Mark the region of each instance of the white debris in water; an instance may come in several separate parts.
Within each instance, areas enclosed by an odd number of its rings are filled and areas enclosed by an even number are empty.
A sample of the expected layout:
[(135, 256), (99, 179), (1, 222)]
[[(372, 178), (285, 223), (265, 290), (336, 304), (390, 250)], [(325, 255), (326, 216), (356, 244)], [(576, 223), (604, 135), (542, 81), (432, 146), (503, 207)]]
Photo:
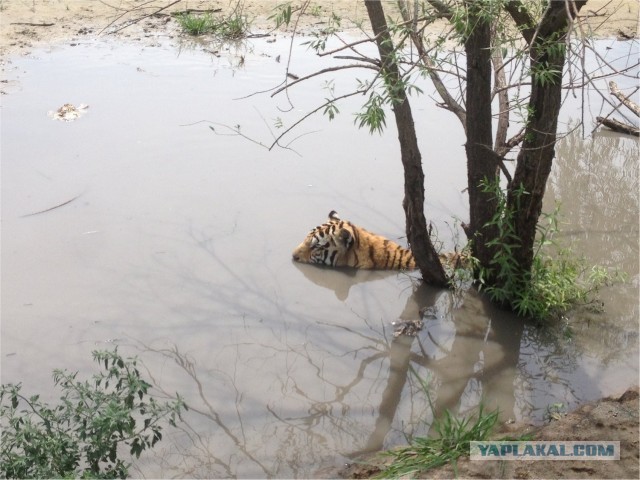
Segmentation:
[(89, 106), (85, 104), (81, 104), (77, 107), (69, 103), (66, 103), (57, 110), (55, 111), (49, 111), (47, 115), (55, 120), (59, 120), (68, 122), (74, 120), (78, 118), (85, 113)]

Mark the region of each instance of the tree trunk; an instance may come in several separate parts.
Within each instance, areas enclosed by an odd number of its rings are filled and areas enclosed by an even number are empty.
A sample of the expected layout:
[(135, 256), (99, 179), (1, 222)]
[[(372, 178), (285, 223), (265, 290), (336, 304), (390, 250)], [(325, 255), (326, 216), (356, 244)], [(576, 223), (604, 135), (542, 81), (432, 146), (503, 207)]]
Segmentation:
[[(518, 156), (516, 170), (508, 194), (508, 205), (514, 212), (515, 233), (521, 244), (512, 251), (520, 271), (525, 274), (530, 272), (533, 261), (533, 247), (535, 239), (537, 222), (541, 213), (543, 199), (555, 152), (558, 116), (560, 111), (562, 94), (562, 75), (565, 59), (565, 45), (567, 26), (587, 0), (567, 3), (550, 1), (530, 46), (530, 66), (532, 73), (532, 84), (528, 120), (522, 148)], [(518, 191), (528, 192), (520, 195)]]
[(394, 92), (393, 110), (397, 127), (401, 151), (401, 157), (404, 169), (404, 188), (405, 194), (403, 202), (406, 218), (406, 226), (407, 238), (424, 281), (437, 286), (447, 286), (448, 280), (435, 249), (430, 239), (424, 214), (424, 176), (411, 109), (405, 90), (401, 83), (401, 76), (393, 54), (394, 47), (388, 29), (381, 1), (366, 1), (365, 4), (376, 39), (381, 61), (381, 72), (389, 88)]
[(491, 24), (490, 20), (482, 16), (480, 10), (483, 6), (472, 0), (467, 2), (468, 23), (473, 26), (465, 42), (465, 49), (467, 66), (466, 115), (466, 126), (467, 140), (465, 145), (467, 165), (470, 223), (465, 233), (472, 242), (473, 255), (477, 258), (482, 266), (488, 268), (495, 252), (495, 248), (486, 244), (497, 235), (496, 227), (487, 225), (495, 213), (497, 201), (492, 193), (483, 192), (481, 185), (482, 181), (495, 182), (498, 174), (498, 160), (493, 148), (492, 121), (492, 101)]

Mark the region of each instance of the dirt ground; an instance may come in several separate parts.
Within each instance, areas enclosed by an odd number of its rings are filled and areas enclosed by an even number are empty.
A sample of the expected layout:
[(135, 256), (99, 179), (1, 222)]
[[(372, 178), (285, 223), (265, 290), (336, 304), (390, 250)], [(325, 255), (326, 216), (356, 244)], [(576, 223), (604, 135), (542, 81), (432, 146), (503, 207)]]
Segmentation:
[[(168, 13), (187, 9), (200, 10), (220, 9), (220, 14), (227, 13), (235, 7), (237, 1), (219, 0), (113, 0), (109, 1), (83, 0), (0, 0), (0, 63), (4, 63), (13, 55), (27, 55), (35, 48), (48, 45), (63, 44), (70, 45), (88, 39), (116, 37), (148, 44), (181, 36), (178, 25)], [(465, 478), (639, 478), (638, 388), (619, 396), (584, 406), (536, 431), (535, 438), (542, 440), (619, 440), (621, 444), (621, 460), (613, 462), (593, 461), (564, 461), (472, 462), (464, 460), (458, 463), (457, 477)], [(639, 1), (635, 0), (591, 0), (581, 12), (588, 18), (590, 28), (601, 36), (637, 38)], [(304, 33), (321, 26), (327, 13), (334, 12), (343, 19), (341, 29), (355, 29), (366, 13), (363, 2), (352, 0), (319, 1), (314, 0), (298, 25), (299, 31)], [(252, 23), (251, 31), (257, 34), (268, 32), (273, 26), (273, 21), (268, 18), (281, 0), (245, 0), (242, 7)], [(365, 478), (379, 471), (375, 466), (355, 464), (333, 474), (353, 478)], [(429, 473), (429, 478), (451, 478), (456, 476), (450, 467)], [(509, 426), (510, 433), (517, 434), (535, 430), (529, 426)], [(293, 7), (301, 4), (302, 0), (294, 0)], [(120, 29), (126, 24), (134, 21), (128, 28)], [(374, 457), (366, 460), (375, 464)], [(276, 34), (286, 34), (280, 29)]]
[[(639, 396), (637, 387), (627, 391), (623, 394), (607, 398), (597, 402), (584, 405), (574, 411), (540, 428), (523, 425), (505, 425), (494, 437), (498, 439), (508, 435), (532, 434), (535, 440), (600, 441), (620, 441), (621, 457), (619, 461), (471, 461), (467, 458), (459, 459), (456, 471), (450, 466), (428, 471), (422, 478), (440, 479), (457, 478), (470, 478), (479, 479), (492, 478), (547, 479), (565, 478), (578, 479), (640, 479), (639, 464)], [(369, 478), (379, 473), (384, 461), (374, 455), (361, 459), (336, 473), (343, 478)]]
[[(269, 18), (277, 5), (282, 4), (285, 0), (113, 0), (109, 1), (87, 0), (0, 0), (0, 58), (12, 54), (27, 54), (34, 47), (60, 42), (72, 44), (84, 38), (109, 37), (114, 36), (148, 43), (181, 35), (178, 26), (170, 13), (189, 9), (195, 11), (213, 10), (221, 15), (229, 13), (239, 7), (251, 22), (251, 30), (255, 33), (265, 33), (274, 28), (274, 21)], [(601, 36), (637, 37), (639, 2), (635, 0), (590, 0), (580, 14), (588, 19), (589, 28)], [(367, 14), (362, 0), (311, 0), (297, 26), (299, 31), (306, 32), (321, 26), (330, 13), (334, 13), (342, 19), (341, 26), (342, 30), (358, 30), (358, 26)], [(388, 10), (393, 16), (395, 1), (383, 0)], [(295, 0), (291, 2), (294, 9), (304, 4), (304, 0)]]

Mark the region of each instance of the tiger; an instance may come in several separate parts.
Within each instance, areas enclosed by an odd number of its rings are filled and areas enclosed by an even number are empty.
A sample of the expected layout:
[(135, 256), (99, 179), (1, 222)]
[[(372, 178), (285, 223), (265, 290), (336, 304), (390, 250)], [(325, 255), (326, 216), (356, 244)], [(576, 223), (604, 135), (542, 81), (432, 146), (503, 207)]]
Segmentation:
[(396, 270), (416, 270), (416, 263), (412, 252), (394, 242), (341, 219), (334, 209), (329, 213), (327, 222), (313, 229), (299, 246), (294, 249), (292, 256), (294, 261), (302, 263), (323, 265), (333, 267), (349, 267), (361, 269)]
[[(415, 270), (417, 266), (413, 255), (411, 251), (384, 237), (370, 232), (347, 221), (341, 220), (336, 211), (332, 210), (329, 214), (327, 222), (311, 230), (302, 243), (295, 248), (292, 255), (293, 260), (301, 263), (321, 265), (333, 267), (350, 267), (359, 269), (396, 270)], [(467, 263), (466, 255), (455, 252), (439, 253), (439, 258), (443, 265), (449, 268), (456, 268)]]

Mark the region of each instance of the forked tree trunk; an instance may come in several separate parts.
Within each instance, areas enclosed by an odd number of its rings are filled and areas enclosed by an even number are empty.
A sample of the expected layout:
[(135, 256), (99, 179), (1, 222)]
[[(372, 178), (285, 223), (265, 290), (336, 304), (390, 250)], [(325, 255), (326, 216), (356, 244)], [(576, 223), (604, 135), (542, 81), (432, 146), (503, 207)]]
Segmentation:
[(424, 281), (437, 286), (447, 286), (448, 280), (436, 251), (430, 239), (424, 214), (424, 176), (411, 109), (405, 90), (401, 85), (401, 77), (393, 55), (393, 43), (389, 33), (381, 1), (366, 1), (365, 3), (370, 21), (376, 38), (379, 53), (382, 64), (381, 68), (388, 87), (392, 87), (396, 100), (393, 105), (393, 110), (397, 127), (401, 152), (401, 158), (404, 169), (404, 196), (403, 205), (406, 217), (406, 228), (407, 238)]
[[(508, 194), (508, 207), (514, 210), (515, 233), (521, 243), (513, 252), (520, 271), (525, 274), (531, 271), (537, 222), (541, 213), (543, 199), (555, 152), (555, 145), (557, 138), (557, 126), (562, 96), (562, 76), (565, 60), (565, 44), (567, 27), (587, 0), (567, 2), (550, 1), (534, 38), (530, 39), (530, 66), (532, 72), (546, 72), (545, 76), (533, 74), (528, 118), (523, 145), (517, 159), (517, 166)], [(524, 190), (527, 194), (517, 194), (517, 190)]]

